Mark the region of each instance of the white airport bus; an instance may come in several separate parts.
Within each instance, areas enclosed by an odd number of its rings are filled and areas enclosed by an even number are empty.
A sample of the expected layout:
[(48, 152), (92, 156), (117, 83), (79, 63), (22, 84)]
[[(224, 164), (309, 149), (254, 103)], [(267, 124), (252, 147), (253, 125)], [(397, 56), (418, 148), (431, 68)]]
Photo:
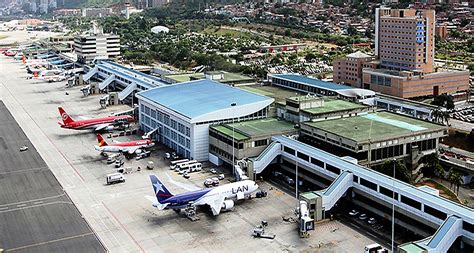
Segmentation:
[(190, 163), (186, 165), (181, 168), (181, 171), (193, 172), (197, 171), (201, 171), (202, 167), (202, 163), (198, 162), (194, 162), (196, 163)]
[(171, 161), (170, 168), (172, 170), (174, 170), (175, 169), (177, 164), (187, 162), (190, 160), (188, 159), (179, 159), (181, 160), (177, 160)]
[(187, 168), (190, 164), (193, 164), (198, 162), (195, 160), (191, 160), (189, 161), (188, 161), (176, 164), (175, 168), (175, 172), (176, 170), (177, 172)]

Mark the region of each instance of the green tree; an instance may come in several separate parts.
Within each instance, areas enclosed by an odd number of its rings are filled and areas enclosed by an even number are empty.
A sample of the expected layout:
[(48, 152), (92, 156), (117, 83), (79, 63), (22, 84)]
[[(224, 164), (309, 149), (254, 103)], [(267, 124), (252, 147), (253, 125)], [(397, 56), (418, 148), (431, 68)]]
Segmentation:
[(411, 172), (406, 166), (405, 164), (397, 160), (395, 161), (391, 160), (393, 161), (388, 161), (383, 164), (380, 171), (381, 172), (386, 175), (393, 177), (393, 171), (395, 165), (395, 178), (408, 183), (412, 183), (412, 179)]

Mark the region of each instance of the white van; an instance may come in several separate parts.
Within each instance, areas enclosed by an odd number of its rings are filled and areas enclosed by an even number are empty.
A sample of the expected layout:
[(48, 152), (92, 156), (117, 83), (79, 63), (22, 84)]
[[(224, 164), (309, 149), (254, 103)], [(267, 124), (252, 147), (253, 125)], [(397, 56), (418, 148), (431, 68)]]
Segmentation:
[(377, 253), (378, 250), (382, 249), (382, 246), (378, 244), (372, 244), (370, 245), (366, 245), (365, 248), (364, 253)]
[(125, 178), (123, 174), (121, 173), (111, 173), (106, 176), (106, 181), (107, 185), (109, 185), (115, 183), (125, 182)]

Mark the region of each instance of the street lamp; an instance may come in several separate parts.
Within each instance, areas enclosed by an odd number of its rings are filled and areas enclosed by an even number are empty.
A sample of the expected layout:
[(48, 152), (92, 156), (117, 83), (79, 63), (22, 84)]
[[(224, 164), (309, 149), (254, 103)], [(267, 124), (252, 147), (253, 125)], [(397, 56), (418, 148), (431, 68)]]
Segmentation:
[(395, 198), (395, 181), (396, 163), (396, 159), (393, 159), (393, 169), (392, 194), (392, 226), (391, 245), (391, 252), (394, 252), (394, 228), (395, 224), (394, 219), (395, 212), (394, 208)]
[(234, 125), (235, 111), (234, 107), (236, 106), (236, 103), (234, 102), (229, 105), (232, 107), (232, 170), (234, 178), (235, 178), (236, 175), (235, 170), (235, 139), (234, 135), (235, 129)]

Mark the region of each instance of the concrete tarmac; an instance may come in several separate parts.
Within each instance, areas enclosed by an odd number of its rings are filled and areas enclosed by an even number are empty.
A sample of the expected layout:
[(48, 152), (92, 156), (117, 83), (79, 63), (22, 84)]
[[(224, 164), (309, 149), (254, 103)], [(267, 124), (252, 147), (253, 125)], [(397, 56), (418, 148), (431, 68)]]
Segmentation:
[[(116, 171), (112, 165), (107, 165), (105, 160), (93, 147), (97, 142), (95, 135), (90, 132), (83, 132), (58, 128), (57, 121), (61, 120), (57, 107), (62, 105), (73, 118), (106, 116), (115, 111), (122, 111), (129, 107), (122, 105), (101, 109), (99, 103), (100, 94), (83, 97), (78, 87), (66, 88), (64, 82), (56, 83), (46, 83), (35, 80), (26, 80), (26, 71), (22, 68), (21, 63), (0, 55), (0, 97), (5, 103), (40, 154), (86, 220), (110, 252), (241, 252), (246, 251), (273, 252), (306, 250), (316, 252), (363, 252), (364, 246), (374, 242), (336, 220), (317, 225), (310, 238), (301, 239), (298, 235), (297, 224), (283, 221), (282, 217), (294, 217), (293, 212), (297, 202), (294, 197), (273, 188), (265, 182), (259, 183), (260, 187), (269, 191), (267, 198), (237, 202), (233, 211), (224, 212), (214, 218), (207, 208), (198, 209), (199, 221), (192, 222), (170, 210), (159, 211), (151, 206), (145, 195), (153, 195), (153, 191), (149, 178), (149, 174), (155, 174), (161, 178), (171, 192), (176, 194), (187, 191), (166, 181), (167, 175), (171, 176), (174, 180), (200, 187), (205, 179), (213, 176), (209, 171), (210, 166), (206, 165), (202, 172), (192, 173), (189, 181), (169, 169), (169, 161), (163, 159), (164, 152), (170, 151), (161, 145), (157, 145), (150, 158), (136, 161), (135, 159), (127, 160), (124, 166), (132, 169), (134, 173), (126, 174), (126, 183), (105, 186), (105, 175)], [(263, 219), (269, 222), (268, 232), (276, 234), (275, 240), (255, 239), (250, 235), (254, 227), (259, 224)], [(144, 169), (148, 161), (154, 161), (155, 169), (151, 171)], [(140, 135), (114, 138), (120, 141), (140, 138)], [(143, 169), (139, 172), (135, 170), (139, 165)], [(221, 184), (229, 182), (225, 179)]]

